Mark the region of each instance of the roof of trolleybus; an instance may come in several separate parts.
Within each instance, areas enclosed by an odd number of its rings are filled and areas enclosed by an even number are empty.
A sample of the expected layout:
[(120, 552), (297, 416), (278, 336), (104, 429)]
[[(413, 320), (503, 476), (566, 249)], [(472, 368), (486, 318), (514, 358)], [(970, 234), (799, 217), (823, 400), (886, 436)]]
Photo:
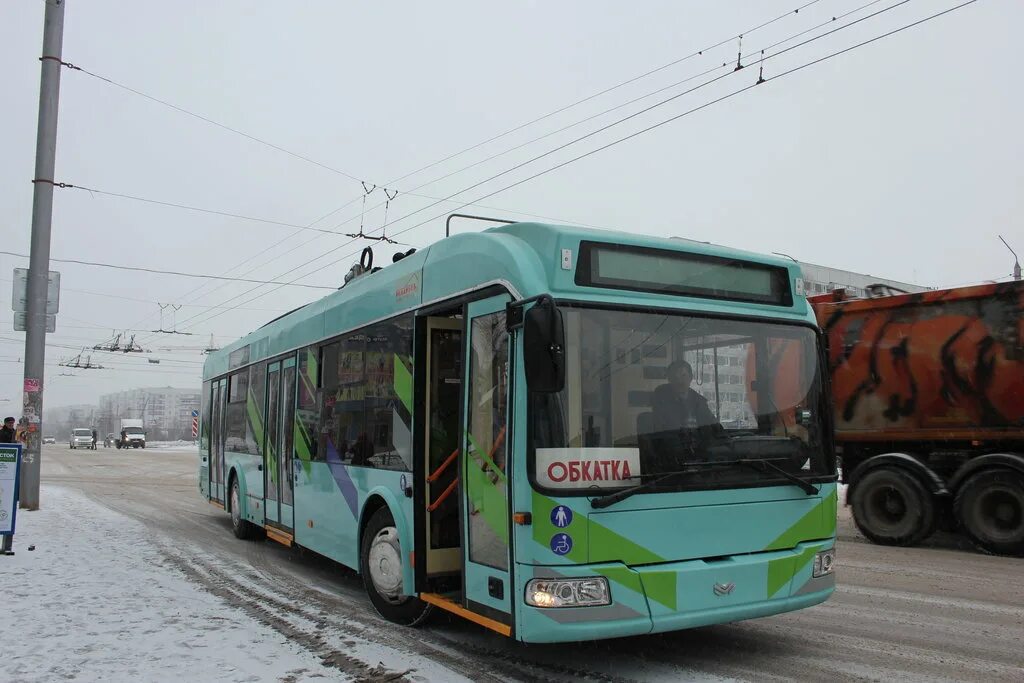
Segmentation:
[[(220, 376), (231, 369), (329, 338), (337, 333), (492, 285), (507, 289), (515, 299), (550, 293), (557, 300), (677, 309), (697, 313), (767, 318), (783, 321), (814, 323), (813, 314), (804, 297), (792, 295), (800, 271), (797, 263), (783, 259), (705, 243), (622, 232), (533, 223), (514, 223), (477, 232), (459, 234), (443, 239), (373, 273), (365, 273), (337, 291), (273, 321), (207, 357), (203, 379)], [(603, 247), (628, 252), (638, 259), (635, 263), (620, 259), (619, 275), (631, 268), (657, 270), (656, 255), (668, 252), (720, 267), (738, 264), (737, 273), (721, 272), (726, 279), (751, 266), (780, 274), (787, 295), (772, 301), (740, 292), (672, 291), (658, 281), (623, 285), (620, 279), (599, 278), (589, 262), (581, 263)], [(581, 283), (580, 273), (585, 266), (595, 277)], [(339, 285), (345, 273), (337, 271)]]

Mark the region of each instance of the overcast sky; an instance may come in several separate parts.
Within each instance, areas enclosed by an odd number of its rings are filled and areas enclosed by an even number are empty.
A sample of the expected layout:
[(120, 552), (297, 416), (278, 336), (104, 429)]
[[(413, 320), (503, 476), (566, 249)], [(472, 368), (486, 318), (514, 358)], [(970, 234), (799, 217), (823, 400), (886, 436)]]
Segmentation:
[[(719, 74), (730, 76), (456, 197), (465, 203), (566, 160), (755, 82), (756, 69), (716, 71), (421, 188), (416, 187), (488, 157), (736, 59), (736, 40), (558, 114), (397, 183), (392, 181), (455, 152), (784, 14), (809, 0), (614, 2), (275, 2), (187, 0), (159, 3), (67, 0), (63, 59), (330, 167), (324, 168), (210, 125), (76, 71), (62, 73), (56, 181), (304, 226), (361, 196), (361, 186), (343, 173), (400, 191), (388, 209), (389, 222), (431, 204), (420, 195), (441, 198)], [(1024, 4), (1016, 0), (982, 0), (962, 10), (751, 90), (482, 201), (476, 213), (564, 221), (657, 235), (690, 237), (930, 286), (954, 285), (1009, 276), (1013, 259), (995, 236), (1000, 232), (1024, 255), (1024, 98), (1017, 69)], [(90, 402), (106, 391), (142, 386), (198, 386), (202, 356), (196, 349), (237, 338), (279, 313), (324, 295), (326, 289), (261, 287), (55, 263), (62, 276), (61, 310), (47, 352), (46, 405)], [(360, 247), (340, 236), (159, 206), (66, 188), (55, 195), (52, 256), (192, 272), (292, 280), (337, 287)], [(0, 223), (6, 250), (28, 253), (43, 11), (43, 0), (8, 0), (0, 5)], [(956, 1), (916, 0), (764, 63), (765, 78), (954, 5)], [(822, 0), (744, 37), (743, 51), (750, 54), (869, 2), (865, 0)], [(16, 414), (20, 404), (23, 342), (8, 313), (0, 324), (0, 401), (0, 412)], [(109, 368), (62, 376), (57, 362), (130, 327), (150, 355), (91, 355)], [(313, 227), (341, 232), (359, 230), (358, 200)], [(413, 228), (399, 239), (419, 247), (443, 236), (443, 219)], [(197, 336), (153, 335), (162, 326), (157, 302), (178, 304), (177, 328)], [(452, 202), (421, 211), (387, 228), (396, 233), (460, 205)], [(0, 255), (0, 295), (10, 301), (11, 270), (28, 260)], [(781, 46), (777, 50), (896, 3), (887, 0)], [(366, 211), (365, 230), (381, 228), (384, 208)], [(380, 188), (369, 196), (368, 208), (385, 199)], [(168, 307), (162, 329), (173, 327)]]

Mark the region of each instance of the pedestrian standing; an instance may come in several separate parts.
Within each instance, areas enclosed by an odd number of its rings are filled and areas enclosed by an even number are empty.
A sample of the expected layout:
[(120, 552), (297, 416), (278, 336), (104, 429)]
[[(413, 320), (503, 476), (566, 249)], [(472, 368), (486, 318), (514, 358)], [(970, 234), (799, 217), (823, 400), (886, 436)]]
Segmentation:
[(0, 429), (0, 443), (17, 443), (17, 435), (15, 427), (15, 417), (6, 417), (2, 429)]

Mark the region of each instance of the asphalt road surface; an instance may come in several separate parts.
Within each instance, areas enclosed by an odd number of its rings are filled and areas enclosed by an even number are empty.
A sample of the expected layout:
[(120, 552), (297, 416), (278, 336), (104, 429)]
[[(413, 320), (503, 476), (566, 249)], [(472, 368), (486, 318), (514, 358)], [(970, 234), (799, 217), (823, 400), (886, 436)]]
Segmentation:
[(847, 508), (839, 513), (838, 591), (827, 603), (791, 614), (666, 634), (585, 643), (538, 646), (517, 643), (446, 614), (436, 615), (419, 630), (387, 624), (374, 613), (357, 575), (331, 562), (272, 542), (242, 542), (232, 536), (228, 516), (199, 498), (195, 454), (148, 450), (75, 450), (59, 444), (44, 447), (43, 482), (80, 490), (95, 501), (147, 524), (168, 562), (215, 595), (224, 598), (352, 677), (374, 680), (416, 680), (416, 673), (382, 670), (359, 654), (386, 649), (430, 660), (450, 670), (452, 680), (494, 681), (637, 680), (919, 680), (1024, 681), (1024, 560), (989, 556), (973, 551), (955, 538), (939, 536), (920, 548), (887, 548), (866, 543), (853, 526)]

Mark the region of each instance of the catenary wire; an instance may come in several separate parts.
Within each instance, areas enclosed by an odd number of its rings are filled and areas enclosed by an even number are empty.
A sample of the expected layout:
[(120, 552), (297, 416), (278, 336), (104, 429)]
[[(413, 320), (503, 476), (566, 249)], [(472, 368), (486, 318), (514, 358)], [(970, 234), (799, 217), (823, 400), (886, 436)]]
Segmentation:
[[(464, 208), (482, 200), (503, 192), (547, 174), (653, 130), (757, 87), (762, 83), (756, 82), (637, 131), (515, 182), (464, 204), (459, 208)], [(764, 79), (764, 83), (781, 79), (810, 67), (868, 45), (976, 3), (979, 0), (968, 0), (965, 2), (845, 48), (789, 69), (769, 78)], [(396, 235), (401, 235), (447, 215), (448, 211), (394, 233)], [(332, 262), (329, 266), (348, 257), (343, 257), (337, 261)]]
[[(733, 35), (728, 38), (626, 80), (585, 97), (485, 140), (404, 175), (386, 184), (390, 186), (428, 169), (522, 129), (580, 105), (608, 93), (681, 63), (687, 60), (701, 55), (705, 52), (727, 44), (741, 35), (747, 35), (773, 24), (821, 1), (813, 0), (792, 10)], [(311, 224), (311, 226), (360, 201), (361, 196), (352, 199), (322, 216)], [(290, 235), (233, 267), (229, 271), (255, 259), (289, 239)], [(411, 196), (419, 189), (430, 183), (420, 185), (408, 192), (402, 193)], [(437, 198), (424, 197), (431, 200)], [(451, 201), (446, 199), (439, 201)]]
[[(651, 70), (586, 97), (577, 101), (489, 139), (408, 174), (396, 180), (391, 181), (386, 185), (391, 185), (422, 171), (497, 139), (574, 107), (612, 91), (700, 55), (704, 52), (721, 46), (730, 42), (740, 35), (749, 34), (773, 24), (819, 2), (819, 0), (812, 0), (792, 10), (756, 25), (717, 43), (701, 49), (681, 58)], [(255, 259), (291, 238), (293, 234), (268, 247), (229, 269), (229, 272)], [(362, 197), (356, 197), (345, 204), (322, 216), (310, 225), (314, 225), (336, 213), (346, 207), (360, 201)], [(402, 193), (410, 195), (425, 185), (418, 186), (411, 191)], [(193, 293), (201, 289), (203, 285), (189, 292)], [(206, 297), (218, 288), (204, 294)], [(434, 201), (451, 201), (449, 198)]]
[[(678, 99), (683, 96), (734, 75), (738, 71), (732, 71), (710, 79), (684, 91), (671, 96), (583, 135), (575, 138), (541, 154), (513, 166), (474, 184), (455, 192), (443, 199), (415, 210), (391, 221), (390, 225), (432, 208), (445, 201), (450, 201), (456, 196), (485, 184), (516, 170), (636, 117)], [(762, 61), (787, 53), (906, 4), (911, 0), (901, 0), (894, 4), (863, 17), (764, 57)], [(348, 246), (352, 242), (346, 242), (321, 254), (311, 262), (301, 264), (275, 277), (282, 277)], [(316, 271), (332, 265), (351, 256), (347, 255), (324, 266), (317, 266)], [(461, 204), (460, 209), (477, 203), (477, 201)], [(314, 273), (312, 271), (291, 281), (297, 281)], [(185, 321), (191, 320), (204, 314), (200, 313)], [(270, 289), (261, 296), (277, 290)], [(247, 293), (243, 293), (229, 300), (233, 300)], [(398, 234), (404, 234), (407, 230), (401, 230)], [(436, 220), (434, 217), (425, 222)], [(493, 193), (484, 197), (485, 198), (497, 193)], [(422, 222), (413, 227), (419, 227)], [(256, 287), (248, 292), (255, 291)]]
[[(494, 191), (462, 205), (463, 208), (529, 181), (660, 127), (757, 87), (761, 83), (755, 83), (734, 91), (623, 137)], [(807, 68), (925, 23), (977, 2), (977, 0), (968, 1), (889, 31), (846, 48), (841, 49), (805, 63), (764, 80), (763, 82), (778, 80)], [(395, 235), (403, 234), (444, 216), (446, 212), (399, 231)], [(245, 301), (242, 305), (249, 303), (276, 290), (272, 289)], [(329, 266), (348, 258), (351, 254), (333, 261)], [(223, 313), (218, 313), (206, 318), (204, 322)]]
[[(218, 280), (260, 284), (282, 284), (276, 281), (259, 280), (206, 274), (187, 273), (178, 271), (174, 271), (89, 261), (75, 259), (57, 258), (50, 257), (50, 262), (71, 263), (82, 265), (132, 271), (171, 275), (182, 277)], [(24, 258), (29, 258), (29, 255), (3, 250), (0, 254)], [(322, 285), (308, 285), (304, 284), (299, 286), (318, 289), (334, 289), (336, 288)]]

